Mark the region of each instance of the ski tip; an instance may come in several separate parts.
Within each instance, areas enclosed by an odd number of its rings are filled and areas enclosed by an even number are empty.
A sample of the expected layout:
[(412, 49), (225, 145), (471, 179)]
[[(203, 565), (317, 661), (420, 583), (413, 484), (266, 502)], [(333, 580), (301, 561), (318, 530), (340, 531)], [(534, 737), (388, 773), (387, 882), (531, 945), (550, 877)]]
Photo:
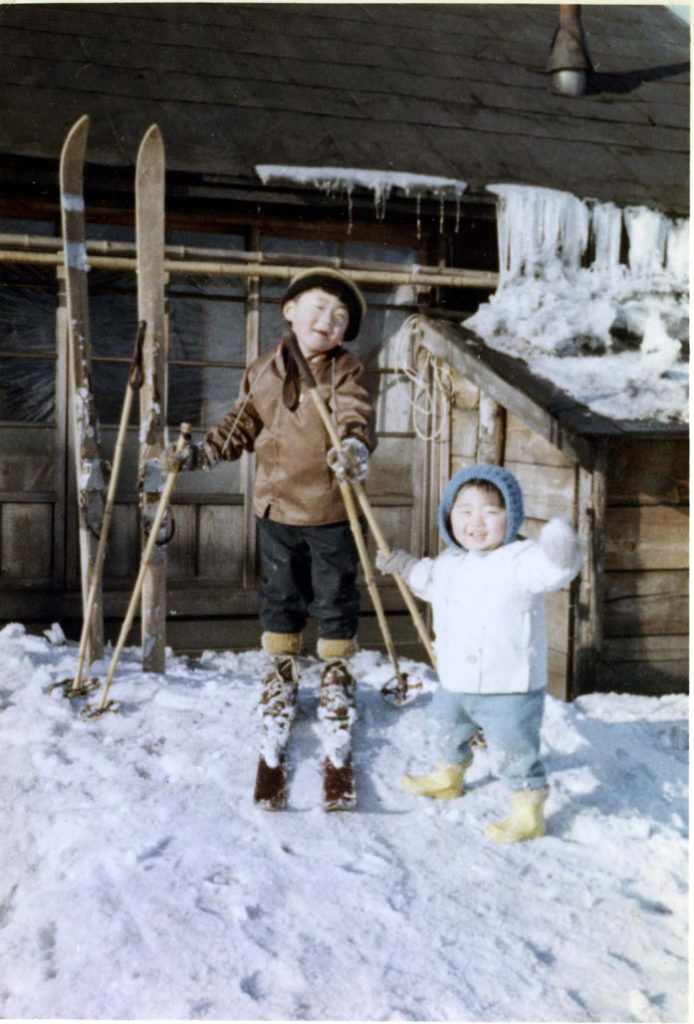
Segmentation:
[(88, 114), (84, 114), (74, 123), (67, 136), (68, 140), (72, 136), (88, 131), (90, 123), (90, 117)]
[(323, 791), (323, 807), (326, 812), (351, 811), (355, 809), (357, 802), (351, 757), (343, 766), (337, 767), (327, 757), (324, 764)]
[(138, 160), (149, 151), (154, 150), (163, 150), (163, 136), (161, 131), (156, 123), (150, 126), (145, 133), (141, 141), (138, 153)]
[(283, 762), (276, 766), (268, 766), (263, 757), (259, 759), (254, 794), (254, 802), (256, 806), (268, 811), (280, 811), (285, 809), (286, 803), (286, 769)]
[(80, 117), (72, 126), (65, 139), (61, 155), (61, 165), (68, 158), (76, 163), (83, 163), (85, 154), (90, 123), (90, 116), (86, 114)]

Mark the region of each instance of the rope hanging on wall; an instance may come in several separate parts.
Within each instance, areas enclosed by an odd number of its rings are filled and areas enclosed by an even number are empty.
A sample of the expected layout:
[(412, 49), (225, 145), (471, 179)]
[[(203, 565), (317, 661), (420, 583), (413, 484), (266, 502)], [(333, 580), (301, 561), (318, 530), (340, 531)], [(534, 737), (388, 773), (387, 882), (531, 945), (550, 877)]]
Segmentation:
[(408, 400), (412, 409), (413, 428), (419, 439), (431, 441), (444, 436), (449, 419), (453, 393), (453, 381), (450, 368), (419, 342), (419, 314), (412, 314), (402, 324), (393, 337), (394, 366), (397, 372), (407, 378), (412, 384), (412, 393)]

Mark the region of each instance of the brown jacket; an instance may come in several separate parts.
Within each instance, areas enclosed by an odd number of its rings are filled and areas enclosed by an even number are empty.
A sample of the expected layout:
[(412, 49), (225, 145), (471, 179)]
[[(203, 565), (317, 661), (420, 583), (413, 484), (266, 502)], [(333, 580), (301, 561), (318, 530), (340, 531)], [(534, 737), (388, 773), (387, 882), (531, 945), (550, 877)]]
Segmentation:
[[(214, 445), (224, 458), (232, 461), (238, 458), (243, 450), (256, 453), (256, 475), (253, 507), (256, 515), (289, 525), (314, 526), (344, 521), (346, 513), (338, 485), (326, 462), (330, 441), (315, 404), (302, 381), (298, 393), (298, 403), (292, 411), (285, 397), (287, 381), (284, 342), (277, 349), (258, 358), (246, 369), (237, 401), (222, 423), (207, 434), (206, 440)], [(375, 448), (374, 413), (370, 396), (363, 383), (364, 367), (341, 346), (310, 361), (319, 391), (331, 412), (340, 438), (355, 437), (363, 441), (371, 451)]]

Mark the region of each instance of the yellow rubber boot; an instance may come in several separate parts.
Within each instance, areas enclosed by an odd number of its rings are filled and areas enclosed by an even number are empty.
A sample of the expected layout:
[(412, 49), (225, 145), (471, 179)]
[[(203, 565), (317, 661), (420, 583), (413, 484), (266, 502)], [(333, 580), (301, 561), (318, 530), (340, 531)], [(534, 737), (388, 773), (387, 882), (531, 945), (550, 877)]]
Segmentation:
[(433, 772), (418, 776), (407, 774), (403, 775), (400, 780), (400, 786), (407, 792), (415, 795), (447, 800), (458, 798), (463, 794), (465, 772), (472, 762), (472, 760), (462, 763), (447, 763), (439, 762)]
[(511, 791), (511, 812), (507, 818), (498, 823), (488, 825), (485, 830), (486, 838), (495, 842), (508, 843), (524, 841), (541, 837), (545, 835), (545, 826), (543, 808), (549, 791), (547, 787), (537, 789), (516, 791)]

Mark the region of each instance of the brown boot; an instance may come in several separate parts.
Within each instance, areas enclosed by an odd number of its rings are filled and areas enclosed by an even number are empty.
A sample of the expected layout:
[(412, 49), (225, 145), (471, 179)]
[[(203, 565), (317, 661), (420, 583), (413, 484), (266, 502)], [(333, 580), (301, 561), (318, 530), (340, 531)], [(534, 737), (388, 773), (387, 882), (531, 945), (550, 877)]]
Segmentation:
[(297, 657), (301, 644), (301, 635), (297, 633), (277, 633), (265, 631), (261, 638), (261, 645), (264, 651), (272, 656), (273, 667), (263, 680), (263, 692), (261, 698), (262, 713), (275, 717), (284, 713), (285, 709), (293, 707), (296, 701), (299, 679)]

